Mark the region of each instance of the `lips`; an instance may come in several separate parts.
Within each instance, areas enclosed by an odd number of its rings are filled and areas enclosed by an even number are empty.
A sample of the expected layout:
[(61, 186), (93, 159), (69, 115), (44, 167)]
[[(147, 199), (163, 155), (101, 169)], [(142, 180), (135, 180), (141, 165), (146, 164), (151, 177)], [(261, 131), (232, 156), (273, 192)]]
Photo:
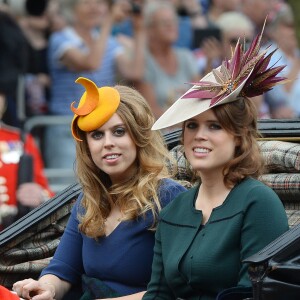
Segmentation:
[(118, 154), (114, 153), (115, 154), (106, 154), (103, 158), (107, 160), (113, 160), (118, 158), (122, 155)]
[(192, 149), (194, 150), (193, 151), (196, 153), (207, 153), (211, 152), (211, 150), (207, 148), (203, 147), (196, 147)]

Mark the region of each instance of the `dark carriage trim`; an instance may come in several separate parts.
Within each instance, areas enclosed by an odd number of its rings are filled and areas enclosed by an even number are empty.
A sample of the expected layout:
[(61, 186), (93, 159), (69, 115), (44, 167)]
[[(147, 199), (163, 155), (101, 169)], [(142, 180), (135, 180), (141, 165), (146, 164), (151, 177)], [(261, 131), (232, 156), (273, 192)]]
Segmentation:
[(78, 183), (74, 183), (59, 193), (55, 196), (49, 201), (47, 201), (38, 207), (29, 212), (29, 213), (20, 219), (15, 222), (0, 233), (0, 248), (7, 244), (10, 241), (20, 235), (29, 228), (35, 225), (41, 221), (49, 216), (59, 208), (63, 206), (78, 196), (81, 191), (81, 187)]

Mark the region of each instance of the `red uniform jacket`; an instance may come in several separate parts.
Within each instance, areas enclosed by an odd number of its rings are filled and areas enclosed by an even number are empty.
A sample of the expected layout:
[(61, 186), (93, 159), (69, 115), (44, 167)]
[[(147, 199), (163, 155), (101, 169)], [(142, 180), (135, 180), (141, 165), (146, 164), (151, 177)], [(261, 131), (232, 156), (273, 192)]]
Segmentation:
[[(1, 124), (0, 127), (0, 178), (5, 177), (6, 183), (3, 185), (7, 187), (7, 191), (8, 199), (5, 204), (16, 206), (16, 197), (18, 166), (19, 159), (23, 152), (23, 144), (20, 138), (20, 130), (16, 128)], [(50, 188), (46, 177), (43, 171), (44, 167), (41, 155), (39, 149), (36, 144), (31, 134), (27, 134), (25, 142), (25, 152), (33, 156), (33, 181), (37, 183), (43, 187), (49, 194), (50, 197), (54, 195)]]

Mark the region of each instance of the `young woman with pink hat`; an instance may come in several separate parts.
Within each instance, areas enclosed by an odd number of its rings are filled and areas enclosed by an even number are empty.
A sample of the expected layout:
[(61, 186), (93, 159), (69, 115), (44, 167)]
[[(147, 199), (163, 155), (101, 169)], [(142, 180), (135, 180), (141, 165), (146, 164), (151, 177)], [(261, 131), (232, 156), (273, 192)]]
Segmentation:
[(182, 138), (185, 155), (200, 183), (178, 196), (161, 212), (157, 230), (152, 269), (152, 276), (143, 300), (164, 299), (212, 300), (217, 299), (243, 299), (251, 296), (251, 282), (248, 275), (247, 264), (242, 261), (257, 252), (288, 229), (287, 217), (282, 203), (274, 191), (258, 180), (263, 168), (263, 164), (257, 143), (257, 111), (250, 97), (262, 94), (285, 79), (276, 76), (284, 67), (267, 67), (272, 53), (268, 55), (260, 50), (261, 35), (258, 35), (247, 50), (238, 42), (230, 61), (224, 61), (220, 67), (213, 70), (179, 99), (161, 116), (153, 126), (155, 130), (182, 123)]

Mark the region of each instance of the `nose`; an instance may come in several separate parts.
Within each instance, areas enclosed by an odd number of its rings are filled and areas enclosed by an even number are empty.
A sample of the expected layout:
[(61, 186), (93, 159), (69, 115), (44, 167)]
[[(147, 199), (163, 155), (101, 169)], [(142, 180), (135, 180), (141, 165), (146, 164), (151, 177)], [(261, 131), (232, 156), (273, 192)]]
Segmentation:
[(113, 137), (111, 134), (107, 133), (106, 135), (105, 133), (104, 140), (104, 147), (109, 148), (113, 147), (114, 146), (114, 142)]
[(199, 126), (199, 127), (195, 135), (195, 140), (207, 140), (207, 131), (205, 127), (206, 126)]

